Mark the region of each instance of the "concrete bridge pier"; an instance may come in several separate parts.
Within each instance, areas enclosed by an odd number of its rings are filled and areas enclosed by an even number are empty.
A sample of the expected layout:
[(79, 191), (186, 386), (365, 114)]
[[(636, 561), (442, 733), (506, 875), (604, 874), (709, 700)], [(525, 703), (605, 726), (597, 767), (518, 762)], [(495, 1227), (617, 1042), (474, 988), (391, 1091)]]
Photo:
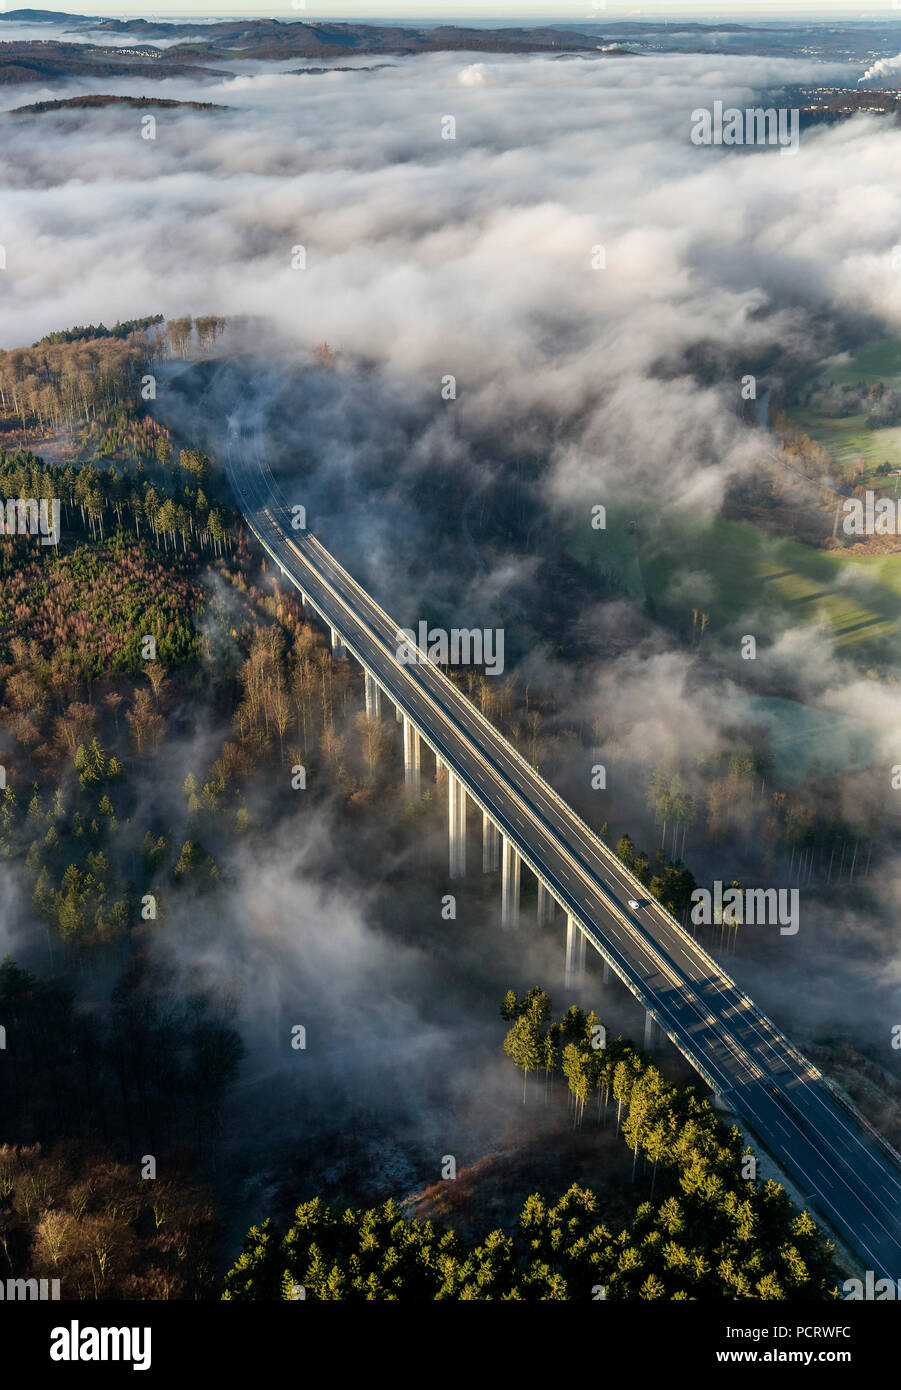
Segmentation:
[(657, 1040), (659, 1031), (655, 1021), (651, 1013), (646, 1010), (644, 1034), (644, 1050), (650, 1052), (655, 1050)]
[(421, 794), (421, 745), (419, 732), (408, 718), (404, 715), (403, 722), (405, 784), (407, 789), (412, 796), (417, 797)]
[(451, 878), (463, 878), (466, 873), (466, 793), (463, 785), (450, 769), (448, 770), (449, 824), (449, 873)]
[(551, 924), (554, 914), (554, 900), (551, 894), (545, 887), (543, 883), (539, 882), (538, 887), (537, 910), (537, 919), (539, 926)]
[(489, 873), (496, 872), (500, 866), (500, 833), (494, 825), (487, 813), (483, 812), (482, 844), (483, 854), (483, 873)]
[(365, 696), (366, 714), (368, 718), (377, 719), (381, 718), (381, 690), (374, 678), (369, 673), (365, 671)]
[(502, 907), (501, 924), (503, 929), (512, 929), (519, 926), (521, 861), (520, 857), (511, 841), (503, 836), (502, 845)]
[(610, 983), (613, 977), (613, 972), (609, 963), (604, 959), (603, 966), (603, 983), (606, 984)]
[(567, 929), (565, 967), (564, 979), (566, 989), (581, 984), (584, 975), (585, 965), (585, 937), (573, 916), (567, 915)]
[(340, 636), (335, 628), (331, 626), (330, 632), (332, 652), (333, 656), (336, 660), (342, 658), (346, 653), (346, 648)]
[(403, 712), (399, 706), (395, 705), (395, 715), (397, 723), (402, 723), (404, 718)]

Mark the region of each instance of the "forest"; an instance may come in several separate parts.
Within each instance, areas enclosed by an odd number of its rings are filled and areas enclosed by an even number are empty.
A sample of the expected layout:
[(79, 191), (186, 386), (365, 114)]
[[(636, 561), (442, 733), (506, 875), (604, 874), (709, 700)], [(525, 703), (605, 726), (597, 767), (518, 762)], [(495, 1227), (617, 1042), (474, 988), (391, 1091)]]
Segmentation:
[(541, 1072), (543, 1088), (557, 1088), (562, 1074), (575, 1122), (613, 1123), (633, 1155), (632, 1182), (640, 1192), (631, 1224), (616, 1230), (605, 1222), (602, 1204), (591, 1190), (574, 1185), (554, 1201), (537, 1191), (526, 1200), (514, 1231), (492, 1230), (475, 1243), (432, 1221), (408, 1220), (396, 1200), (365, 1210), (317, 1199), (301, 1204), (283, 1235), (269, 1218), (249, 1231), (241, 1255), (224, 1280), (224, 1300), (309, 1299), (332, 1301), (421, 1300), (581, 1301), (614, 1300), (816, 1300), (834, 1297), (839, 1275), (832, 1245), (823, 1238), (809, 1213), (797, 1211), (778, 1182), (758, 1180), (756, 1162), (736, 1126), (726, 1131), (707, 1101), (699, 1099), (693, 1087), (670, 1084), (646, 1055), (620, 1036), (598, 1047), (600, 1018), (573, 1005), (555, 1022), (549, 995), (536, 986), (520, 998), (509, 990), (500, 1011), (511, 1025), (502, 1046), (524, 1077)]
[[(413, 838), (443, 824), (444, 787), (439, 776), (414, 807), (404, 797), (399, 746), (390, 720), (369, 719), (361, 709), (360, 673), (340, 658), (258, 551), (232, 508), (213, 459), (159, 422), (139, 386), (155, 362), (214, 344), (223, 321), (189, 319), (67, 329), (49, 342), (0, 357), (0, 494), (61, 500), (61, 543), (47, 549), (34, 537), (6, 536), (0, 547), (0, 858), (48, 964), (46, 973), (9, 958), (0, 965), (0, 1019), (7, 1031), (10, 1084), (0, 1101), (0, 1272), (20, 1277), (38, 1261), (80, 1297), (218, 1298), (223, 1292), (221, 1228), (211, 1187), (224, 1104), (239, 1072), (244, 1044), (226, 1002), (172, 994), (160, 965), (167, 927), (183, 905), (224, 902), (234, 848), (260, 834), (252, 813), (254, 790), (264, 784), (271, 826), (329, 804), (339, 818), (391, 821)], [(226, 1298), (305, 1297), (560, 1298), (651, 1298), (826, 1296), (830, 1260), (808, 1215), (793, 1212), (782, 1192), (735, 1177), (742, 1148), (691, 1091), (670, 1085), (632, 1045), (616, 1038), (599, 1055), (589, 1042), (596, 1018), (573, 1009), (553, 1024), (546, 995), (534, 992), (505, 1003), (509, 1052), (527, 1084), (536, 1070), (550, 1093), (567, 1082), (574, 1124), (607, 1122), (611, 1095), (643, 1195), (628, 1228), (608, 1229), (597, 1197), (578, 1183), (560, 1197), (532, 1196), (516, 1230), (477, 1241), (427, 1222), (405, 1220), (397, 1203), (346, 1208), (318, 1199), (302, 1205), (284, 1237), (270, 1221), (254, 1229), (223, 1287)], [(755, 805), (770, 818), (772, 843), (813, 833), (822, 811), (793, 793), (763, 793), (769, 767), (750, 748), (709, 767), (707, 802), (692, 798), (668, 760), (653, 768), (646, 799), (662, 834), (652, 855), (621, 833), (615, 852), (676, 916), (685, 912), (695, 880), (683, 862), (687, 833), (697, 826), (722, 842), (747, 803), (741, 789), (760, 786)], [(536, 767), (564, 767), (582, 732), (562, 726), (552, 700), (470, 669), (447, 673)], [(176, 803), (155, 808), (144, 792), (167, 749), (178, 757), (200, 728), (214, 735), (182, 766)], [(299, 812), (290, 771), (304, 766), (310, 790)], [(146, 1159), (160, 1165), (156, 1188), (140, 1176)], [(82, 984), (95, 973), (99, 983), (85, 1007)]]
[[(190, 900), (223, 891), (223, 875), (205, 840), (223, 854), (252, 827), (240, 793), (268, 761), (339, 753), (344, 738), (333, 728), (347, 705), (347, 662), (334, 663), (322, 636), (308, 625), (294, 597), (258, 587), (259, 562), (218, 489), (210, 460), (152, 418), (135, 387), (161, 344), (144, 336), (154, 322), (68, 330), (33, 350), (4, 354), (0, 370), (8, 447), (0, 448), (0, 487), (11, 497), (59, 498), (64, 512), (60, 544), (44, 549), (34, 537), (6, 536), (0, 555), (0, 858), (50, 967), (45, 977), (7, 957), (0, 965), (5, 1084), (0, 1102), (0, 1272), (19, 1278), (38, 1265), (62, 1281), (66, 1298), (214, 1298), (221, 1227), (208, 1186), (225, 1098), (244, 1051), (226, 1002), (198, 993), (172, 994), (161, 935), (177, 894)], [(155, 812), (143, 791), (157, 753), (190, 733), (186, 709), (224, 731), (211, 763), (184, 769), (181, 813)], [(28, 447), (58, 427), (65, 431), (64, 460), (57, 462)], [(161, 341), (180, 352), (192, 320), (182, 320)], [(200, 321), (193, 328), (211, 342), (222, 321)], [(86, 979), (93, 978), (91, 1007), (82, 998)]]

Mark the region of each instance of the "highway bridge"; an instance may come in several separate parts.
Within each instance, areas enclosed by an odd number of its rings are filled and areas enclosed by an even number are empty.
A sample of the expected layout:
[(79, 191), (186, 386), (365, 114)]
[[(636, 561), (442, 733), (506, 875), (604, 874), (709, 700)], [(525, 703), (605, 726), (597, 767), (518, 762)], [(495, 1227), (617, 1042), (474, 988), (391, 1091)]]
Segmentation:
[(482, 812), (482, 869), (502, 869), (502, 926), (512, 930), (518, 923), (521, 864), (538, 878), (538, 918), (550, 923), (556, 903), (567, 917), (567, 981), (580, 975), (588, 946), (603, 958), (605, 979), (616, 975), (646, 1010), (647, 1030), (661, 1029), (717, 1096), (762, 1143), (801, 1191), (813, 1214), (821, 1216), (876, 1278), (901, 1279), (901, 1159), (888, 1144), (655, 899), (508, 741), (424, 654), (417, 665), (398, 660), (399, 627), (309, 532), (292, 527), (292, 512), (262, 456), (258, 435), (242, 433), (237, 416), (228, 423), (227, 470), (236, 500), (261, 546), (330, 630), (334, 651), (348, 651), (364, 669), (367, 712), (380, 715), (382, 696), (391, 701), (403, 725), (406, 779), (412, 793), (419, 791), (422, 742), (429, 747), (448, 773), (451, 877), (466, 873), (466, 800)]

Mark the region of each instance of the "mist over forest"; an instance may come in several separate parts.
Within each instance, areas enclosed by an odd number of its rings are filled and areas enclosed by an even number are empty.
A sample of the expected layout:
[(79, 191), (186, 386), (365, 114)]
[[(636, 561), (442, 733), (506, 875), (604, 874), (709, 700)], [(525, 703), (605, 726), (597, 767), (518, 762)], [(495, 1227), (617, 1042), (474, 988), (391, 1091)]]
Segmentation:
[[(500, 1000), (541, 983), (557, 1005), (596, 1009), (613, 1033), (640, 1041), (641, 1010), (602, 981), (600, 960), (574, 990), (564, 986), (563, 919), (539, 929), (528, 871), (519, 934), (501, 933), (497, 882), (480, 874), (474, 820), (469, 878), (447, 887), (446, 784), (425, 757), (423, 802), (404, 797), (401, 734), (389, 705), (378, 731), (362, 715), (362, 680), (254, 543), (224, 474), (231, 436), (263, 454), (288, 503), (305, 506), (310, 529), (399, 625), (503, 629), (504, 674), (453, 677), (596, 833), (618, 851), (685, 926), (692, 885), (798, 886), (800, 932), (708, 929), (701, 943), (819, 1066), (835, 1072), (871, 1121), (901, 1145), (901, 1076), (891, 1038), (901, 1005), (899, 822), (892, 770), (901, 761), (897, 594), (875, 572), (897, 546), (859, 547), (867, 562), (840, 567), (829, 490), (851, 496), (864, 474), (821, 450), (801, 418), (813, 383), (901, 333), (901, 280), (890, 255), (901, 225), (901, 126), (868, 113), (805, 131), (798, 153), (692, 145), (690, 113), (719, 99), (743, 108), (792, 86), (849, 86), (865, 74), (833, 57), (595, 52), (352, 54), (334, 71), (217, 55), (218, 74), (85, 75), (1, 86), (0, 483), (9, 497), (49, 467), (67, 510), (59, 573), (2, 563), (0, 750), (14, 796), (0, 813), (0, 953), (32, 979), (0, 979), (7, 1015), (28, 1029), (38, 1099), (18, 1080), (1, 1108), (9, 1146), (62, 1145), (76, 1187), (86, 1144), (103, 1150), (116, 1183), (149, 1152), (192, 1182), (189, 1277), (141, 1242), (115, 1296), (213, 1296), (251, 1225), (319, 1198), (445, 1214), (431, 1189), (448, 1154), (465, 1170), (523, 1152), (571, 1122), (526, 1109), (502, 1047)], [(506, 1219), (534, 1190), (516, 1159), (487, 1205), (460, 1206), (460, 1229), (480, 1230), (488, 1209)], [(137, 632), (162, 633), (153, 673), (120, 633), (98, 659), (98, 634), (121, 598)], [(79, 1038), (77, 1058), (41, 1056), (41, 1032), (61, 1006)], [(773, 599), (793, 546), (823, 560), (806, 590)], [(80, 1297), (106, 1296), (73, 1244)], [(100, 324), (123, 331), (53, 343), (60, 330)], [(88, 1103), (59, 1110), (59, 1097), (91, 1075)], [(703, 547), (713, 534), (723, 556), (725, 599)], [(671, 1083), (693, 1079), (675, 1051), (663, 1067)], [(292, 788), (291, 768), (306, 765), (310, 790)], [(556, 1182), (547, 1151), (528, 1166)], [(140, 916), (145, 893), (160, 901), (157, 920)]]

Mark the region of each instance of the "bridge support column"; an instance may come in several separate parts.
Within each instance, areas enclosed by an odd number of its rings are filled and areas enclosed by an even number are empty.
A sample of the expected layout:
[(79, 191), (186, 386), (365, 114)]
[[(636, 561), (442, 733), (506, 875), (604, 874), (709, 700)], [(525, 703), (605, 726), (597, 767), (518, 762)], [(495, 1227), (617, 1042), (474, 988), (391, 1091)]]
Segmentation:
[(511, 929), (519, 926), (521, 859), (511, 841), (504, 836), (502, 843), (502, 913), (501, 924), (503, 929)]
[(500, 866), (500, 833), (494, 825), (487, 813), (483, 812), (482, 844), (483, 856), (482, 873), (495, 873)]
[(568, 914), (567, 921), (566, 954), (564, 979), (566, 988), (580, 984), (584, 970), (585, 954), (585, 939), (580, 927), (574, 918)]
[(655, 1050), (656, 1043), (658, 1032), (657, 1026), (651, 1013), (646, 1011), (644, 1035), (644, 1050), (649, 1052)]
[(463, 878), (466, 873), (466, 793), (463, 785), (450, 769), (448, 769), (449, 823), (449, 843), (450, 859), (449, 872), (451, 878)]
[(603, 983), (606, 984), (610, 983), (613, 977), (612, 969), (609, 963), (604, 959), (603, 970)]
[(301, 604), (303, 608), (307, 608), (309, 605), (309, 601), (305, 593), (301, 589), (300, 594)]
[(347, 653), (342, 639), (336, 630), (333, 626), (330, 630), (332, 653), (335, 660), (340, 659)]
[(538, 887), (537, 912), (537, 919), (539, 926), (551, 924), (554, 914), (554, 900), (551, 894), (545, 887), (543, 883), (539, 882)]
[(374, 678), (366, 671), (365, 676), (365, 692), (366, 714), (368, 718), (377, 719), (381, 718), (381, 690)]
[(402, 723), (404, 718), (403, 712), (400, 707), (396, 705), (395, 708), (396, 723)]
[(409, 794), (418, 797), (421, 793), (421, 749), (419, 732), (408, 718), (404, 715), (403, 722), (405, 784)]

